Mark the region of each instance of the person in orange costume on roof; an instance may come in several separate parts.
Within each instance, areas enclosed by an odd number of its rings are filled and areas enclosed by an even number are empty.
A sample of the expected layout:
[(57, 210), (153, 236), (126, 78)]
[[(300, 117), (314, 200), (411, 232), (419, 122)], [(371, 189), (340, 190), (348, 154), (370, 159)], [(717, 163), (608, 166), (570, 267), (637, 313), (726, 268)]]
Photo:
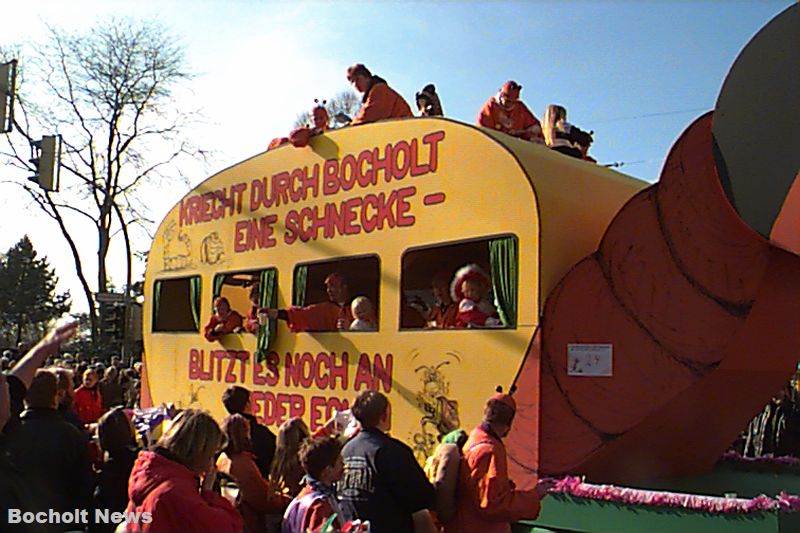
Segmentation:
[(289, 141), (295, 147), (304, 147), (308, 145), (311, 137), (323, 133), (329, 129), (329, 115), (325, 107), (326, 101), (315, 100), (315, 107), (311, 109), (311, 114), (313, 121), (313, 126), (306, 126), (293, 130), (289, 136)]
[(519, 138), (539, 143), (544, 143), (540, 122), (519, 98), (522, 86), (511, 79), (502, 85), (497, 95), (490, 97), (480, 111), (477, 124), (484, 127), (497, 130)]
[(337, 272), (333, 272), (324, 280), (329, 301), (318, 303), (303, 307), (294, 306), (287, 309), (267, 309), (268, 318), (277, 319), (286, 320), (292, 332), (317, 331), (326, 331), (347, 330), (353, 321), (353, 317), (350, 305), (350, 299), (349, 288), (343, 275)]
[(386, 119), (412, 117), (413, 115), (408, 103), (381, 78), (372, 74), (363, 64), (355, 64), (347, 69), (347, 79), (359, 93), (363, 94), (362, 107), (349, 124), (353, 125), (364, 124)]
[(231, 309), (228, 299), (224, 297), (217, 297), (214, 301), (214, 312), (204, 330), (204, 335), (207, 340), (212, 342), (220, 339), (222, 335), (233, 333), (237, 333), (242, 330), (243, 322), (242, 316), (236, 311)]
[(444, 533), (507, 533), (511, 531), (511, 524), (524, 519), (536, 519), (540, 510), (540, 501), (554, 485), (554, 479), (540, 480), (533, 490), (517, 490), (513, 482), (508, 478), (506, 450), (502, 440), (509, 433), (516, 411), (516, 403), (512, 396), (515, 389), (512, 385), (511, 394), (504, 394), (501, 387), (487, 400), (481, 424), (473, 430), (463, 448), (463, 456), (457, 489), (458, 498), (456, 514), (453, 520), (445, 524)]

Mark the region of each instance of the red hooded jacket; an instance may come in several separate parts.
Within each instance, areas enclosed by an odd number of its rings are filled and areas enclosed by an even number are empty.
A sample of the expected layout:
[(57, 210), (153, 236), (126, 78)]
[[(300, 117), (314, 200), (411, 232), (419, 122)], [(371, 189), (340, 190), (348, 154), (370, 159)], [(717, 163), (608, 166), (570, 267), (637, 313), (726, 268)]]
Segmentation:
[(89, 424), (97, 422), (104, 412), (101, 392), (100, 392), (99, 383), (93, 389), (89, 389), (82, 385), (75, 390), (74, 405), (75, 410), (83, 424)]
[(151, 521), (147, 524), (140, 518), (138, 524), (129, 523), (126, 532), (241, 532), (243, 528), (242, 520), (237, 510), (225, 498), (213, 492), (201, 490), (199, 480), (195, 472), (155, 451), (142, 451), (134, 466), (129, 480), (128, 489), (129, 502), (126, 513), (150, 513)]

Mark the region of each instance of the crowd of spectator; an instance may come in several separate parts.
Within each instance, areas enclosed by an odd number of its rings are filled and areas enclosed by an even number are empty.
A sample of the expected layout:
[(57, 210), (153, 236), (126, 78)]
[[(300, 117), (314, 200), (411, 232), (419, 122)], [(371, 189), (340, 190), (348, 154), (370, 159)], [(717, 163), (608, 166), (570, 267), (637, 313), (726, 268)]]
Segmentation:
[[(118, 381), (121, 368), (115, 360), (108, 368), (90, 364), (83, 372), (83, 385), (72, 393), (70, 357), (54, 357), (62, 343), (75, 333), (74, 323), (56, 329), (0, 375), (0, 499), (7, 508), (29, 513), (46, 512), (69, 513), (87, 509), (86, 522), (11, 523), (8, 513), (0, 517), (0, 531), (189, 531), (290, 533), (311, 531), (446, 532), (510, 531), (510, 523), (535, 516), (551, 482), (544, 479), (533, 490), (520, 491), (508, 478), (503, 438), (508, 434), (517, 408), (512, 395), (499, 392), (488, 399), (482, 423), (468, 435), (463, 429), (446, 436), (423, 470), (409, 446), (390, 436), (391, 410), (387, 397), (374, 390), (361, 391), (353, 400), (351, 410), (337, 413), (313, 434), (300, 417), (287, 419), (274, 434), (253, 416), (250, 390), (240, 386), (229, 387), (220, 399), (229, 415), (220, 424), (205, 411), (195, 409), (177, 410), (156, 442), (144, 442), (134, 429), (127, 404), (112, 402), (129, 397)], [(130, 522), (121, 527), (111, 521), (98, 519), (94, 511), (132, 513), (148, 517), (147, 522)], [(104, 402), (104, 390), (114, 399)]]

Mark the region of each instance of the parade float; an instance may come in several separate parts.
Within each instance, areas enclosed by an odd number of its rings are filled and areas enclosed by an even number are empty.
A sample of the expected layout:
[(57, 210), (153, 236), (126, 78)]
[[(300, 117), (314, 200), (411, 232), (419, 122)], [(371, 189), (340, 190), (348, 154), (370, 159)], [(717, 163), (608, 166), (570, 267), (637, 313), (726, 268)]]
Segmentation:
[[(458, 427), (473, 428), (480, 420), (484, 400), (498, 384), (517, 386), (518, 415), (507, 443), (511, 478), (528, 488), (542, 475), (561, 479), (536, 523), (517, 523), (519, 532), (539, 528), (579, 531), (800, 531), (800, 482), (795, 465), (718, 461), (749, 421), (792, 378), (800, 352), (800, 187), (796, 180), (800, 156), (800, 68), (800, 6), (794, 4), (758, 33), (733, 65), (714, 110), (696, 119), (675, 143), (658, 183), (651, 185), (608, 168), (559, 154), (543, 146), (446, 118), (413, 118), (332, 130), (312, 137), (306, 147), (280, 146), (212, 175), (187, 194), (164, 218), (153, 240), (145, 278), (143, 403), (202, 407), (222, 418), (221, 392), (234, 383), (251, 388), (255, 416), (274, 428), (292, 416), (303, 417), (313, 431), (366, 388), (381, 390), (391, 399), (392, 434), (408, 443), (421, 461), (432, 452), (440, 435)], [(283, 320), (268, 320), (254, 333), (233, 333), (211, 342), (202, 335), (216, 297), (223, 296), (243, 315), (250, 307), (287, 308), (326, 300), (323, 282), (334, 271), (347, 278), (350, 294), (369, 297), (376, 311), (378, 331), (292, 331)], [(494, 328), (445, 329), (425, 328), (415, 307), (431, 305), (431, 279), (473, 263), (489, 274), (500, 324)]]

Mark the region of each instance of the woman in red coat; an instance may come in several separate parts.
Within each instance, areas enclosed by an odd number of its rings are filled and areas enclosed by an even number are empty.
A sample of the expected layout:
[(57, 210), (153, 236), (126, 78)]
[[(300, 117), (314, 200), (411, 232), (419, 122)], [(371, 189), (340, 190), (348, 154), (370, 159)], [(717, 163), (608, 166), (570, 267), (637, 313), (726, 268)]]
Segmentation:
[(129, 502), (126, 513), (139, 513), (137, 523), (130, 522), (127, 526), (126, 532), (241, 532), (243, 527), (240, 515), (230, 502), (212, 490), (216, 477), (215, 456), (224, 446), (226, 440), (219, 426), (209, 414), (199, 410), (190, 409), (181, 412), (167, 431), (152, 450), (141, 452), (133, 468), (128, 485)]
[(83, 373), (83, 384), (75, 391), (74, 398), (74, 407), (81, 421), (87, 425), (97, 422), (104, 412), (103, 409), (102, 396), (99, 388), (97, 375), (94, 369), (90, 368)]

